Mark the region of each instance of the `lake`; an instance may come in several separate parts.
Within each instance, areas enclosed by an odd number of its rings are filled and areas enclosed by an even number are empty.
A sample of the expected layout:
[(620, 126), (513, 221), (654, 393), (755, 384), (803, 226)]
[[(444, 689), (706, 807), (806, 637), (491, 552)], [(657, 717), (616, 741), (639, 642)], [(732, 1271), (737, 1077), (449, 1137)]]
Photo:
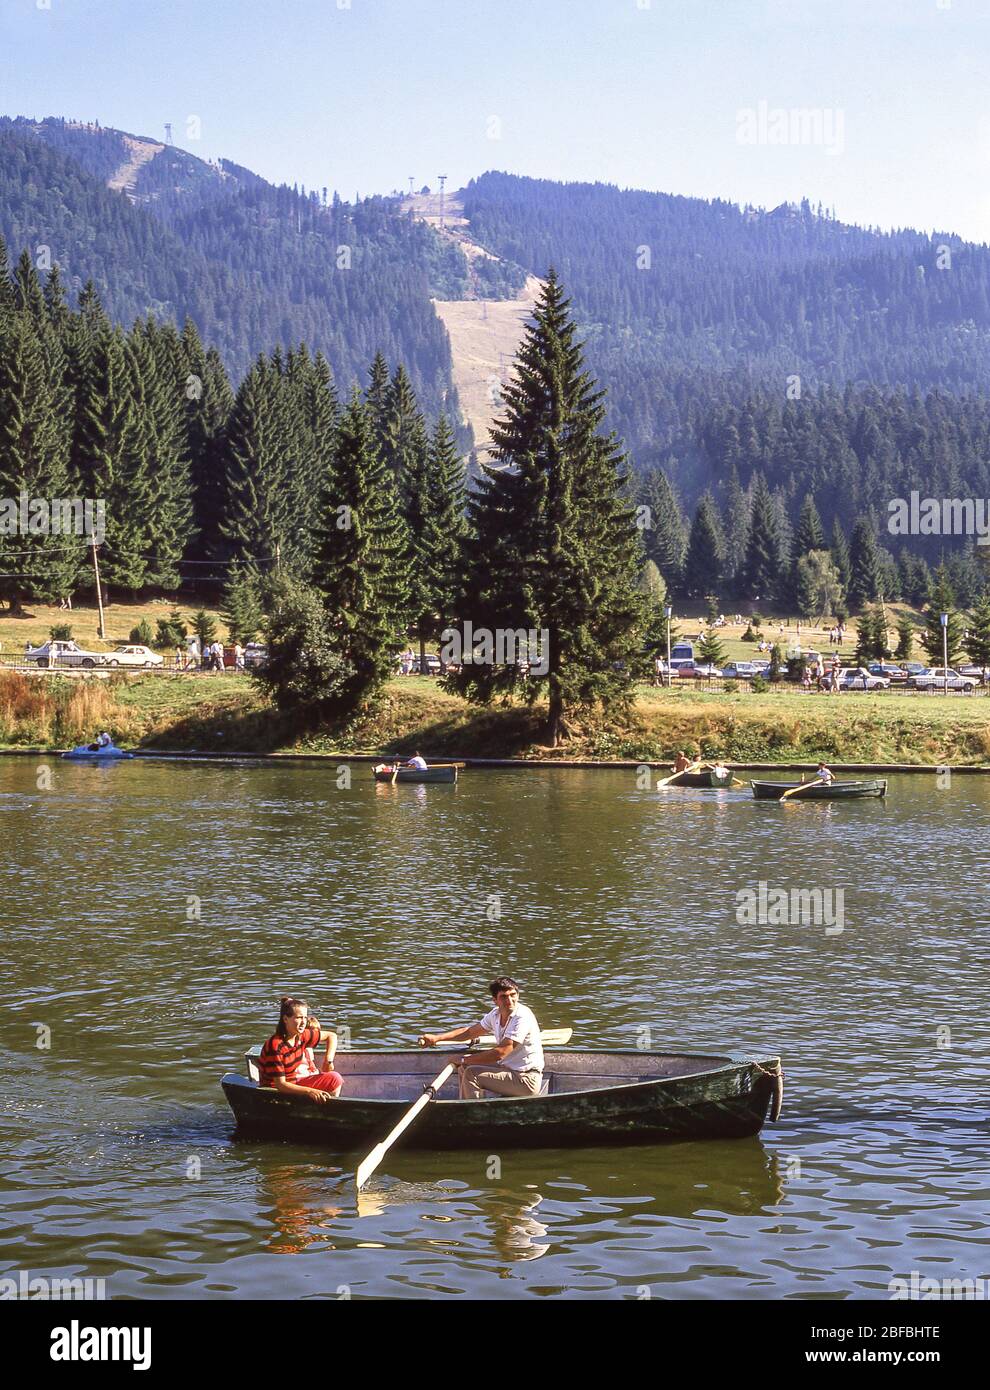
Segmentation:
[[(4, 968), (0, 1269), (103, 1278), (111, 1298), (479, 1297), (888, 1299), (891, 1278), (990, 1278), (987, 1069), (990, 778), (958, 774), (943, 788), (934, 773), (892, 777), (886, 802), (755, 803), (749, 791), (652, 791), (631, 770), (468, 770), (457, 786), (377, 786), (367, 765), (352, 764), (349, 788), (335, 765), (141, 760), (105, 767), (19, 757), (0, 759), (0, 819), (5, 851), (0, 948)], [(573, 1046), (782, 1054), (787, 1080), (781, 1119), (751, 1140), (503, 1154), (392, 1151), (358, 1203), (352, 1179), (360, 1155), (236, 1138), (218, 1080), (274, 1028), (281, 993), (302, 993), (325, 1027), (348, 1028), (354, 1047), (411, 1045), (420, 1031), (476, 1021), (488, 1007), (487, 980), (510, 972), (544, 1027), (573, 1026)], [(819, 890), (829, 920), (760, 923), (746, 909), (760, 886)]]

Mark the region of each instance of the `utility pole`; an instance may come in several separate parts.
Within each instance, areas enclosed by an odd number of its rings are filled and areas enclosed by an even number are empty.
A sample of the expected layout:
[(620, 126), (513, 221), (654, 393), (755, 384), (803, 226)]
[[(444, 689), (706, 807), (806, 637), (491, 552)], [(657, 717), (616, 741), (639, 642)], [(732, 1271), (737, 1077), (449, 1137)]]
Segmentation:
[(165, 123), (166, 145), (172, 145), (173, 141), (172, 132), (172, 123)]
[(106, 640), (104, 611), (96, 541), (94, 537), (92, 547), (92, 554), (96, 587), (96, 592), (99, 616), (99, 636), (101, 640)]
[(414, 176), (408, 176), (409, 184), (410, 197), (412, 197), (414, 193)]
[(444, 229), (445, 205), (445, 184), (447, 177), (446, 175), (439, 175), (440, 189), (440, 229)]

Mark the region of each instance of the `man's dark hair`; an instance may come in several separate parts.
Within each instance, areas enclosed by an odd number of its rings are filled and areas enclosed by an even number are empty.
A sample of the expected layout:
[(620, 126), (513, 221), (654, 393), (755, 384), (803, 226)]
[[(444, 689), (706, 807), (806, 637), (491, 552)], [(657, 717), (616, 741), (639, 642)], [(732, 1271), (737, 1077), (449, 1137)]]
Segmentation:
[(495, 999), (500, 992), (510, 989), (519, 989), (517, 982), (509, 976), (500, 976), (491, 981), (490, 988), (491, 998)]

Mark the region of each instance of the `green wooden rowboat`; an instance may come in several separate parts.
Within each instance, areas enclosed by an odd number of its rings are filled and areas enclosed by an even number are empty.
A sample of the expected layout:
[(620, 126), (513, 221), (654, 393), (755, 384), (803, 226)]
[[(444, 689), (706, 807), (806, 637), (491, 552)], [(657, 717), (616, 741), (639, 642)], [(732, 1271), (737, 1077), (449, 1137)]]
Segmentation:
[[(554, 1147), (750, 1136), (758, 1133), (767, 1117), (778, 1118), (783, 1082), (779, 1059), (628, 1051), (555, 1051), (547, 1054), (543, 1094), (527, 1097), (460, 1101), (455, 1073), (402, 1139), (411, 1145), (431, 1148)], [(338, 1052), (333, 1067), (345, 1077), (342, 1097), (323, 1105), (258, 1086), (255, 1052), (247, 1057), (249, 1075), (226, 1074), (221, 1084), (240, 1131), (282, 1138), (293, 1137), (332, 1146), (339, 1151), (370, 1146), (384, 1138), (443, 1065), (443, 1053), (420, 1050)]]
[(751, 781), (754, 797), (758, 799), (780, 799), (788, 789), (806, 787), (798, 795), (788, 798), (788, 804), (801, 800), (822, 799), (855, 799), (869, 797), (885, 797), (887, 786), (887, 779), (869, 779), (858, 781), (813, 782), (809, 783), (774, 781)]
[[(449, 763), (441, 763), (422, 769), (401, 767), (396, 780), (401, 783), (455, 783), (457, 779), (458, 769), (463, 764)], [(394, 764), (381, 764), (373, 766), (375, 781), (391, 783), (393, 778)]]

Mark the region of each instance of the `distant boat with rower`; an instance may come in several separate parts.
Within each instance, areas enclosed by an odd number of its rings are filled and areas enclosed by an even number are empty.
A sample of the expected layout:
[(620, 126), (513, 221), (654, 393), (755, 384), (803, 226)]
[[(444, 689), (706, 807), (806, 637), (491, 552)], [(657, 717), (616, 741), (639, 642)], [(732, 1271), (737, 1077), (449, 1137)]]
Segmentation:
[(372, 770), (376, 781), (386, 783), (456, 783), (459, 770), (463, 768), (464, 764), (455, 762), (430, 764), (417, 752), (404, 765), (398, 757), (391, 763), (375, 764)]

